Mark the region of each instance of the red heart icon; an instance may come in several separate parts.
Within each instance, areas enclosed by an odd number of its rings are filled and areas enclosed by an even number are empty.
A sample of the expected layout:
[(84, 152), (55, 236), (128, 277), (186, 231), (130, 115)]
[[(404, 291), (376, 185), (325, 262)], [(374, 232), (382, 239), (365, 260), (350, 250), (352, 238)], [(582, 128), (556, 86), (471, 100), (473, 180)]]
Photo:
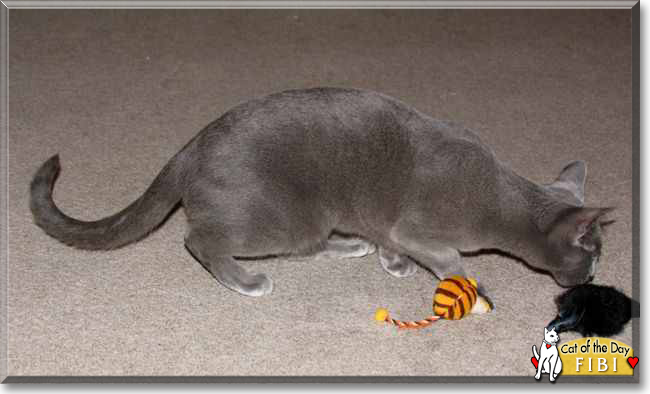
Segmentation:
[(536, 369), (537, 367), (538, 369), (538, 361), (534, 356), (533, 358), (532, 356), (531, 361)]
[(628, 357), (627, 361), (631, 366), (634, 369), (637, 364), (639, 360), (638, 357)]
[(548, 344), (546, 345), (547, 349), (551, 347), (551, 346), (552, 345)]

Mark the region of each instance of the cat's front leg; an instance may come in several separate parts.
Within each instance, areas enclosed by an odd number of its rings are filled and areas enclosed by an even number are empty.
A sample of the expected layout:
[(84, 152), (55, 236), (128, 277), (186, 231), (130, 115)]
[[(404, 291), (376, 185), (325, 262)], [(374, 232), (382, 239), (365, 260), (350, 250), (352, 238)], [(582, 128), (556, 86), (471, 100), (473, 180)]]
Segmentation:
[(410, 257), (396, 253), (383, 247), (379, 247), (378, 257), (381, 265), (384, 270), (391, 275), (397, 277), (407, 277), (413, 275), (417, 270), (417, 264)]
[(376, 251), (376, 245), (368, 241), (357, 236), (345, 236), (337, 234), (332, 234), (318, 249), (309, 253), (303, 253), (293, 254), (288, 256), (288, 260), (301, 260), (307, 258), (311, 259), (316, 258), (338, 259), (353, 258), (360, 258), (371, 254)]
[(376, 245), (366, 240), (356, 236), (345, 236), (337, 234), (333, 234), (327, 239), (325, 248), (316, 254), (317, 257), (336, 258), (357, 258), (372, 254), (376, 251)]
[(557, 375), (555, 371), (556, 369), (556, 365), (558, 357), (557, 355), (553, 355), (549, 357), (549, 380), (550, 382), (554, 382), (556, 378)]
[[(468, 277), (461, 263), (461, 256), (459, 251), (452, 247), (425, 240), (420, 241), (416, 236), (409, 236), (408, 233), (404, 234), (393, 232), (391, 239), (397, 243), (406, 250), (407, 254), (412, 258), (435, 274), (441, 280), (449, 278), (456, 275), (466, 277)], [(478, 286), (478, 293), (489, 303), (491, 310), (494, 310), (494, 305), (489, 296), (487, 290), (479, 281)]]
[[(441, 280), (456, 276), (469, 277), (461, 264), (461, 256), (458, 250), (450, 247), (439, 247), (434, 249), (423, 251), (415, 251), (410, 254), (421, 264), (426, 267), (437, 276)], [(478, 287), (478, 293), (491, 303), (487, 297), (485, 288), (479, 282)]]
[(555, 366), (554, 373), (555, 379), (561, 373), (563, 366), (562, 361), (558, 354)]

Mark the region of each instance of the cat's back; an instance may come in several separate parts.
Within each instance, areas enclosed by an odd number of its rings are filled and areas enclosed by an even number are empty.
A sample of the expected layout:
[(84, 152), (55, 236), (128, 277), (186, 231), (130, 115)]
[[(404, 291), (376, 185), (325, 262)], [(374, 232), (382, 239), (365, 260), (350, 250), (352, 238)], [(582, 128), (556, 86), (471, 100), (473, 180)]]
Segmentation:
[[(388, 223), (397, 214), (396, 207), (427, 205), (429, 210), (440, 211), (450, 207), (462, 212), (463, 208), (474, 207), (482, 212), (487, 212), (485, 205), (494, 205), (492, 199), (497, 193), (496, 175), (499, 169), (492, 153), (475, 133), (453, 123), (435, 120), (401, 101), (379, 93), (354, 89), (316, 88), (287, 91), (252, 100), (235, 107), (205, 129), (196, 140), (195, 170), (186, 180), (189, 184), (217, 186), (238, 195), (256, 195), (265, 200), (265, 204), (296, 207), (304, 206), (306, 212), (318, 207), (350, 216), (358, 214), (360, 207), (369, 212), (381, 212)], [(452, 223), (468, 221), (460, 214)], [(429, 195), (432, 199), (418, 201), (419, 195)]]
[[(251, 100), (235, 107), (204, 129), (198, 139), (204, 162), (215, 156), (223, 156), (219, 160), (263, 167), (259, 169), (279, 173), (291, 173), (294, 167), (307, 174), (328, 167), (326, 162), (336, 162), (340, 173), (345, 173), (353, 163), (358, 169), (369, 168), (363, 165), (374, 159), (388, 158), (398, 160), (408, 154), (412, 143), (407, 124), (415, 112), (411, 107), (388, 96), (375, 92), (355, 89), (333, 88), (328, 87), (286, 91)], [(282, 168), (275, 168), (274, 163)]]
[(279, 134), (284, 135), (288, 132), (306, 132), (312, 130), (338, 130), (355, 128), (359, 132), (389, 117), (407, 116), (413, 109), (407, 105), (391, 97), (374, 91), (331, 87), (321, 87), (306, 89), (288, 90), (249, 100), (234, 107), (206, 128), (204, 134), (210, 135), (215, 132), (244, 135), (252, 135), (271, 138)]
[(209, 163), (214, 160), (279, 174), (332, 177), (337, 174), (354, 181), (352, 174), (357, 174), (365, 179), (406, 168), (419, 167), (420, 171), (436, 177), (454, 176), (458, 170), (490, 171), (497, 163), (492, 152), (474, 132), (454, 123), (431, 118), (405, 103), (386, 95), (368, 90), (322, 87), (318, 88), (285, 91), (254, 99), (234, 107), (202, 131), (198, 138), (202, 163)]

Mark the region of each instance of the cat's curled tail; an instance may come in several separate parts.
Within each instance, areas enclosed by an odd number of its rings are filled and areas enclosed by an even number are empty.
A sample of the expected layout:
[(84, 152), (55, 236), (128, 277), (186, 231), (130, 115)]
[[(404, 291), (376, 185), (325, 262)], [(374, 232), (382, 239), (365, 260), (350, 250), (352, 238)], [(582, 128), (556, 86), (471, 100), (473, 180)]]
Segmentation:
[(540, 357), (537, 351), (536, 346), (537, 345), (533, 345), (532, 348), (535, 359), (539, 360)]
[(143, 195), (123, 210), (111, 216), (95, 221), (82, 221), (69, 217), (59, 210), (52, 198), (53, 187), (60, 170), (59, 156), (55, 155), (46, 161), (36, 173), (31, 183), (30, 194), (30, 207), (36, 224), (51, 236), (64, 243), (81, 249), (96, 250), (115, 249), (143, 238), (160, 224), (180, 201), (181, 195), (179, 184), (181, 178), (178, 154), (161, 171)]

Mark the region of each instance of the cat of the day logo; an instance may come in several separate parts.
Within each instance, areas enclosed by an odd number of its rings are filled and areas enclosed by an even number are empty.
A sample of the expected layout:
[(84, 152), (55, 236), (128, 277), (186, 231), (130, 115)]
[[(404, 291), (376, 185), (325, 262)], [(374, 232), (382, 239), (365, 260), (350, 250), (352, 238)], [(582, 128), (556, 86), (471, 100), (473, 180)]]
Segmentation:
[(539, 353), (535, 345), (532, 346), (533, 354), (531, 360), (536, 369), (535, 379), (540, 381), (542, 373), (548, 373), (550, 382), (554, 382), (563, 369), (563, 363), (557, 345), (560, 339), (554, 328), (550, 330), (544, 328), (545, 333)]
[(531, 360), (535, 370), (535, 379), (540, 380), (543, 374), (549, 374), (549, 379), (552, 383), (560, 375), (564, 376), (571, 375), (577, 376), (594, 375), (606, 375), (629, 376), (634, 375), (634, 370), (640, 359), (634, 356), (632, 348), (624, 343), (610, 338), (594, 337), (581, 338), (560, 344), (558, 336), (554, 329), (550, 330), (545, 328), (545, 336), (538, 353), (537, 347), (533, 345), (533, 356)]

